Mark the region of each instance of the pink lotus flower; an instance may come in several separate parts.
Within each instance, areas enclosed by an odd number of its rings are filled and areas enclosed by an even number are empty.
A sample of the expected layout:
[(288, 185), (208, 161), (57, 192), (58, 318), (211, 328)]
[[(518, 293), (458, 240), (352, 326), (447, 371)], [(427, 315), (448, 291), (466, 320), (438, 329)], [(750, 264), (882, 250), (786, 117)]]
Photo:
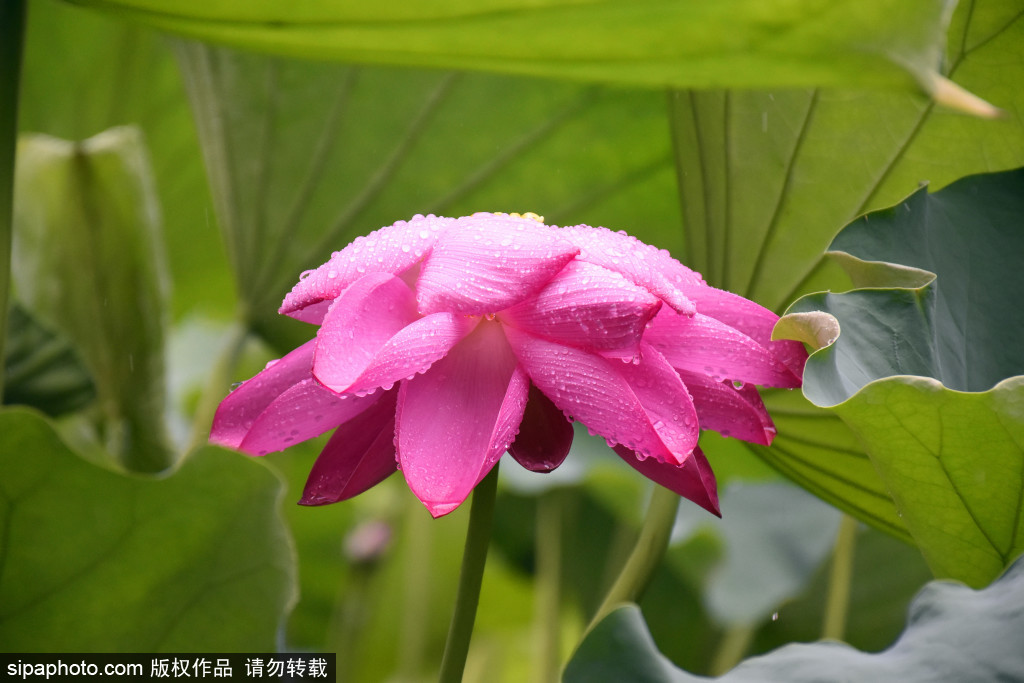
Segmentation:
[(300, 503), (313, 505), (336, 502), (364, 492), (400, 468), (410, 488), (436, 518), (458, 507), (506, 451), (528, 470), (546, 472), (558, 467), (570, 449), (573, 419), (604, 438), (626, 462), (652, 480), (719, 514), (714, 476), (697, 443), (700, 427), (768, 446), (775, 430), (754, 386), (798, 387), (806, 354), (801, 343), (769, 341), (777, 316), (749, 300), (711, 287), (666, 252), (605, 228), (546, 226), (533, 215), (478, 214), (457, 219), (420, 215), (357, 239), (314, 271), (307, 271), (285, 299), (279, 312), (320, 326), (316, 337), (242, 384), (220, 403), (210, 440), (259, 456), (337, 428), (315, 463)]

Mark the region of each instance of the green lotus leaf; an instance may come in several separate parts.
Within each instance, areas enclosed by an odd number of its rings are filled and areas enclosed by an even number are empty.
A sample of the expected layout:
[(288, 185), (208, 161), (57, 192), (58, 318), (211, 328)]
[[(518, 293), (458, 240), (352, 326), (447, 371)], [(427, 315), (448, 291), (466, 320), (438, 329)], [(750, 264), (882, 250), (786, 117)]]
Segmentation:
[(967, 177), (934, 194), (920, 189), (896, 207), (868, 214), (848, 227), (833, 242), (832, 249), (855, 283), (869, 287), (841, 294), (819, 293), (798, 300), (779, 324), (809, 339), (820, 335), (822, 316), (834, 317), (840, 333), (812, 354), (805, 370), (804, 394), (813, 402), (841, 417), (862, 442), (911, 535), (937, 576), (957, 578), (977, 587), (988, 582), (1024, 549), (1024, 346), (1016, 342), (1024, 332), (1024, 315), (1018, 301), (1024, 282), (1020, 261), (1024, 246), (1020, 222), (1024, 212), (1024, 170)]
[(193, 43), (175, 42), (175, 49), (195, 113), (216, 211), (246, 320), (282, 352), (308, 340), (311, 328), (276, 314), (277, 308), (302, 271), (319, 265), (353, 238), (418, 213), (464, 215), (479, 211), (533, 211), (560, 225), (591, 221), (627, 230), (669, 248), (679, 237), (670, 142), (665, 134), (664, 94), (487, 74), (459, 74), (290, 60)]
[(406, 0), (392, 0), (373, 4), (311, 0), (298, 4), (273, 1), (223, 0), (213, 3), (196, 0), (79, 0), (75, 3), (94, 7), (190, 37), (284, 55), (355, 62), (477, 70), (655, 86), (696, 87), (766, 87), (824, 85), (878, 85), (942, 90), (935, 78), (946, 29), (954, 4), (948, 0), (908, 0), (894, 5), (883, 1), (761, 0), (729, 0), (712, 3), (615, 0), (597, 3), (447, 0), (427, 4)]
[(628, 604), (611, 613), (585, 638), (565, 671), (565, 683), (594, 683), (628, 681), (648, 683), (694, 683), (710, 681), (725, 683), (761, 683), (765, 681), (805, 682), (843, 680), (868, 681), (899, 681), (903, 683), (980, 683), (997, 680), (1016, 680), (1024, 667), (1024, 651), (1020, 648), (1019, 635), (1024, 627), (1024, 613), (1018, 608), (1024, 598), (1024, 561), (1017, 560), (1003, 576), (983, 590), (973, 590), (961, 584), (947, 581), (932, 581), (921, 590), (910, 607), (907, 625), (899, 640), (880, 653), (865, 653), (838, 642), (788, 645), (771, 653), (746, 660), (728, 673), (718, 678), (699, 677), (677, 668), (658, 650), (637, 607)]
[(0, 557), (0, 643), (14, 652), (176, 652), (275, 651), (281, 622), (294, 598), (293, 549), (278, 507), (284, 489), (277, 476), (259, 462), (209, 446), (194, 452), (174, 474), (158, 479), (141, 475), (122, 475), (88, 463), (69, 449), (46, 419), (24, 408), (0, 411)]
[[(1024, 166), (1024, 90), (1015, 85), (1024, 78), (1024, 63), (1018, 58), (1024, 32), (1019, 3), (984, 0), (959, 3), (949, 29), (944, 74), (1003, 107), (1007, 115), (997, 122), (969, 118), (898, 93), (841, 89), (741, 91), (676, 91), (669, 99), (684, 228), (680, 247), (661, 241), (714, 285), (734, 291), (780, 312), (802, 295), (820, 291), (849, 289), (849, 278), (825, 252), (841, 228), (870, 211), (897, 205), (924, 181), (935, 191), (969, 174), (1002, 171)], [(834, 411), (818, 408), (798, 391), (762, 391), (779, 433), (771, 448), (749, 446), (761, 459), (811, 492), (893, 536), (913, 541), (886, 487), (860, 441)], [(836, 334), (834, 319), (823, 313), (803, 330), (811, 339), (820, 334), (823, 344)], [(721, 460), (707, 451), (716, 472)], [(920, 277), (909, 270), (903, 277)]]

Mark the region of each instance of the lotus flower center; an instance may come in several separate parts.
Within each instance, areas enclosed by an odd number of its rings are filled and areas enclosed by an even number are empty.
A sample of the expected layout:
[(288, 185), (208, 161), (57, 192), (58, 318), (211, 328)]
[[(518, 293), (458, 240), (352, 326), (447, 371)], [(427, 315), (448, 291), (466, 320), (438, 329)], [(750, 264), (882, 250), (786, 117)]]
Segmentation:
[[(533, 212), (527, 212), (522, 214), (518, 213), (509, 213), (508, 215), (512, 217), (532, 220), (537, 222), (543, 224), (545, 220), (544, 217), (537, 214)], [(500, 215), (499, 213), (494, 215)]]

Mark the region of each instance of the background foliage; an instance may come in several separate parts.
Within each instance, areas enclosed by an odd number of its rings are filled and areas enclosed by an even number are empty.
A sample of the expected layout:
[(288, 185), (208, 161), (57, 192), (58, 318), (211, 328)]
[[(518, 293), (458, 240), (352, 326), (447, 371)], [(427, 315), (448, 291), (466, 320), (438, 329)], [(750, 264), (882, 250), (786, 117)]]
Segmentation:
[[(357, 11), (332, 3), (303, 3), (304, 16), (282, 3), (89, 1), (103, 12), (48, 0), (31, 0), (20, 102), (20, 130), (62, 138), (74, 161), (49, 159), (33, 172), (27, 137), (19, 154), (14, 310), (7, 346), (7, 403), (33, 406), (0, 412), (4, 477), (0, 492), (0, 644), (16, 650), (256, 650), (271, 647), (338, 651), (342, 675), (353, 680), (429, 680), (437, 668), (454, 592), (466, 511), (432, 522), (396, 477), (354, 501), (315, 510), (294, 506), (318, 442), (256, 461), (201, 444), (212, 406), (236, 382), (310, 336), (309, 327), (276, 316), (277, 303), (298, 276), (357, 235), (416, 213), (463, 214), (479, 210), (535, 211), (554, 223), (587, 223), (621, 229), (670, 250), (709, 279), (781, 312), (802, 295), (849, 288), (850, 280), (824, 253), (831, 247), (858, 256), (839, 229), (869, 211), (898, 204), (926, 181), (931, 194), (964, 176), (1024, 166), (1024, 5), (1016, 1), (875, 3), (719, 3), (706, 12), (697, 3), (655, 3), (431, 5), (388, 3)], [(639, 608), (660, 652), (691, 673), (719, 673), (745, 655), (820, 636), (830, 584), (828, 554), (840, 524), (836, 507), (858, 518), (846, 642), (865, 651), (884, 648), (902, 631), (909, 599), (935, 573), (983, 587), (1020, 552), (1012, 538), (982, 567), (961, 552), (969, 538), (944, 522), (925, 534), (910, 509), (956, 493), (950, 480), (909, 501), (918, 479), (890, 477), (877, 463), (891, 430), (859, 403), (819, 400), (812, 380), (803, 391), (765, 395), (780, 430), (772, 449), (750, 448), (708, 433), (701, 439), (724, 489), (722, 522), (683, 507), (669, 553)], [(635, 537), (650, 490), (602, 446), (581, 434), (565, 467), (539, 482), (503, 467), (496, 528), (467, 679), (541, 680), (551, 669), (539, 652), (565, 662)], [(1007, 439), (997, 474), (973, 484), (969, 508), (1011, 526), (1019, 521), (1021, 448), (1018, 379), (998, 386), (957, 386), (961, 403), (1009, 398)], [(104, 160), (89, 154), (120, 124), (141, 129), (110, 193), (88, 183)], [(1003, 119), (987, 121), (952, 112), (921, 94), (938, 89), (940, 73), (1004, 109)], [(996, 302), (1011, 297), (1019, 250), (1009, 246), (978, 258)], [(939, 234), (907, 237), (955, 260), (966, 247), (950, 239), (979, 231), (970, 197), (963, 215)], [(87, 255), (75, 247), (65, 262), (39, 242), (72, 246), (73, 225), (102, 226), (115, 248)], [(370, 558), (346, 550), (342, 539), (369, 522), (385, 522), (391, 543)], [(847, 333), (853, 326), (825, 301), (801, 299), (804, 334), (824, 333), (830, 311)], [(957, 469), (975, 474), (984, 422), (965, 416)], [(95, 304), (109, 328), (78, 323), (62, 310)], [(935, 273), (938, 291), (953, 294), (939, 269), (893, 257), (892, 262)], [(1013, 207), (1002, 218), (1009, 236), (1019, 240), (1020, 210)], [(1001, 367), (992, 381), (1024, 374), (1016, 356)], [(75, 634), (58, 629), (55, 609), (77, 616)], [(155, 33), (144, 24), (219, 43), (205, 44)], [(917, 379), (870, 389), (897, 392), (921, 387)], [(992, 359), (1006, 339), (996, 335), (978, 356)], [(170, 464), (161, 476), (131, 474)], [(869, 285), (907, 289), (906, 279)], [(1002, 475), (1009, 494), (990, 495)], [(345, 62), (299, 61), (295, 56), (340, 59)], [(62, 172), (70, 187), (55, 199)], [(879, 379), (904, 372), (884, 365)], [(995, 315), (1019, 310), (1008, 300)], [(218, 634), (192, 624), (224, 625)], [(885, 462), (902, 463), (902, 446)], [(44, 545), (30, 531), (48, 529)]]

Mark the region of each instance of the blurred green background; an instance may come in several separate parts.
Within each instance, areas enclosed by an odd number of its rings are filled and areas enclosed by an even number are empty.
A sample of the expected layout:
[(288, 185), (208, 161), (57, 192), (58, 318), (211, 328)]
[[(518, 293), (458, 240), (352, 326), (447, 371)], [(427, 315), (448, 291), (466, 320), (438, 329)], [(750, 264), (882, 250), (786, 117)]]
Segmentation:
[[(1024, 24), (1020, 2), (936, 3), (907, 3), (902, 24), (879, 2), (817, 14), (812, 3), (764, 18), (750, 2), (730, 8), (754, 37), (693, 42), (724, 19), (681, 15), (688, 28), (673, 38), (690, 49), (658, 62), (649, 40), (627, 30), (657, 24), (638, 9), (582, 18), (578, 36), (556, 51), (567, 22), (511, 12), (508, 44), (532, 34), (536, 41), (470, 58), (451, 47), (466, 25), (369, 18), (344, 37), (269, 22), (273, 3), (253, 5), (257, 20), (238, 28), (203, 17), (201, 2), (175, 7), (190, 19), (113, 5), (107, 13), (50, 0), (31, 0), (22, 76), (12, 315), (7, 344), (7, 403), (31, 405), (0, 413), (3, 533), (0, 537), (0, 648), (9, 651), (334, 651), (342, 680), (431, 680), (437, 670), (452, 607), (468, 510), (433, 522), (397, 476), (352, 501), (316, 509), (294, 505), (323, 439), (257, 460), (202, 445), (212, 408), (231, 386), (310, 337), (314, 328), (277, 316), (277, 305), (303, 269), (315, 267), (355, 236), (421, 212), (534, 211), (553, 224), (585, 223), (622, 229), (672, 252), (708, 279), (781, 312), (801, 295), (851, 284), (824, 252), (843, 226), (868, 211), (896, 204), (926, 181), (933, 192), (964, 176), (1024, 166)], [(846, 641), (862, 650), (882, 650), (901, 633), (909, 600), (933, 575), (863, 446), (838, 416), (792, 391), (765, 395), (780, 432), (770, 451), (706, 434), (702, 440), (723, 491), (722, 521), (684, 503), (668, 555), (640, 606), (661, 652), (692, 673), (718, 673), (746, 655), (821, 637), (833, 547), (843, 510), (868, 524), (845, 523), (856, 539)], [(583, 430), (564, 468), (547, 477), (502, 469), (496, 523), (466, 680), (542, 680), (548, 648), (564, 663), (637, 537), (650, 486)], [(1003, 119), (988, 122), (938, 106), (925, 95), (936, 69), (1005, 110)], [(391, 537), (371, 558), (345, 551), (346, 538), (380, 521)], [(213, 46), (155, 32), (137, 20), (239, 45)], [(1020, 520), (1020, 505), (996, 501), (989, 510), (1002, 526)], [(995, 576), (958, 569), (946, 574), (981, 586)], [(346, 59), (336, 63), (263, 54), (253, 50)], [(384, 51), (389, 39), (417, 49)], [(618, 20), (626, 40), (607, 39)]]

